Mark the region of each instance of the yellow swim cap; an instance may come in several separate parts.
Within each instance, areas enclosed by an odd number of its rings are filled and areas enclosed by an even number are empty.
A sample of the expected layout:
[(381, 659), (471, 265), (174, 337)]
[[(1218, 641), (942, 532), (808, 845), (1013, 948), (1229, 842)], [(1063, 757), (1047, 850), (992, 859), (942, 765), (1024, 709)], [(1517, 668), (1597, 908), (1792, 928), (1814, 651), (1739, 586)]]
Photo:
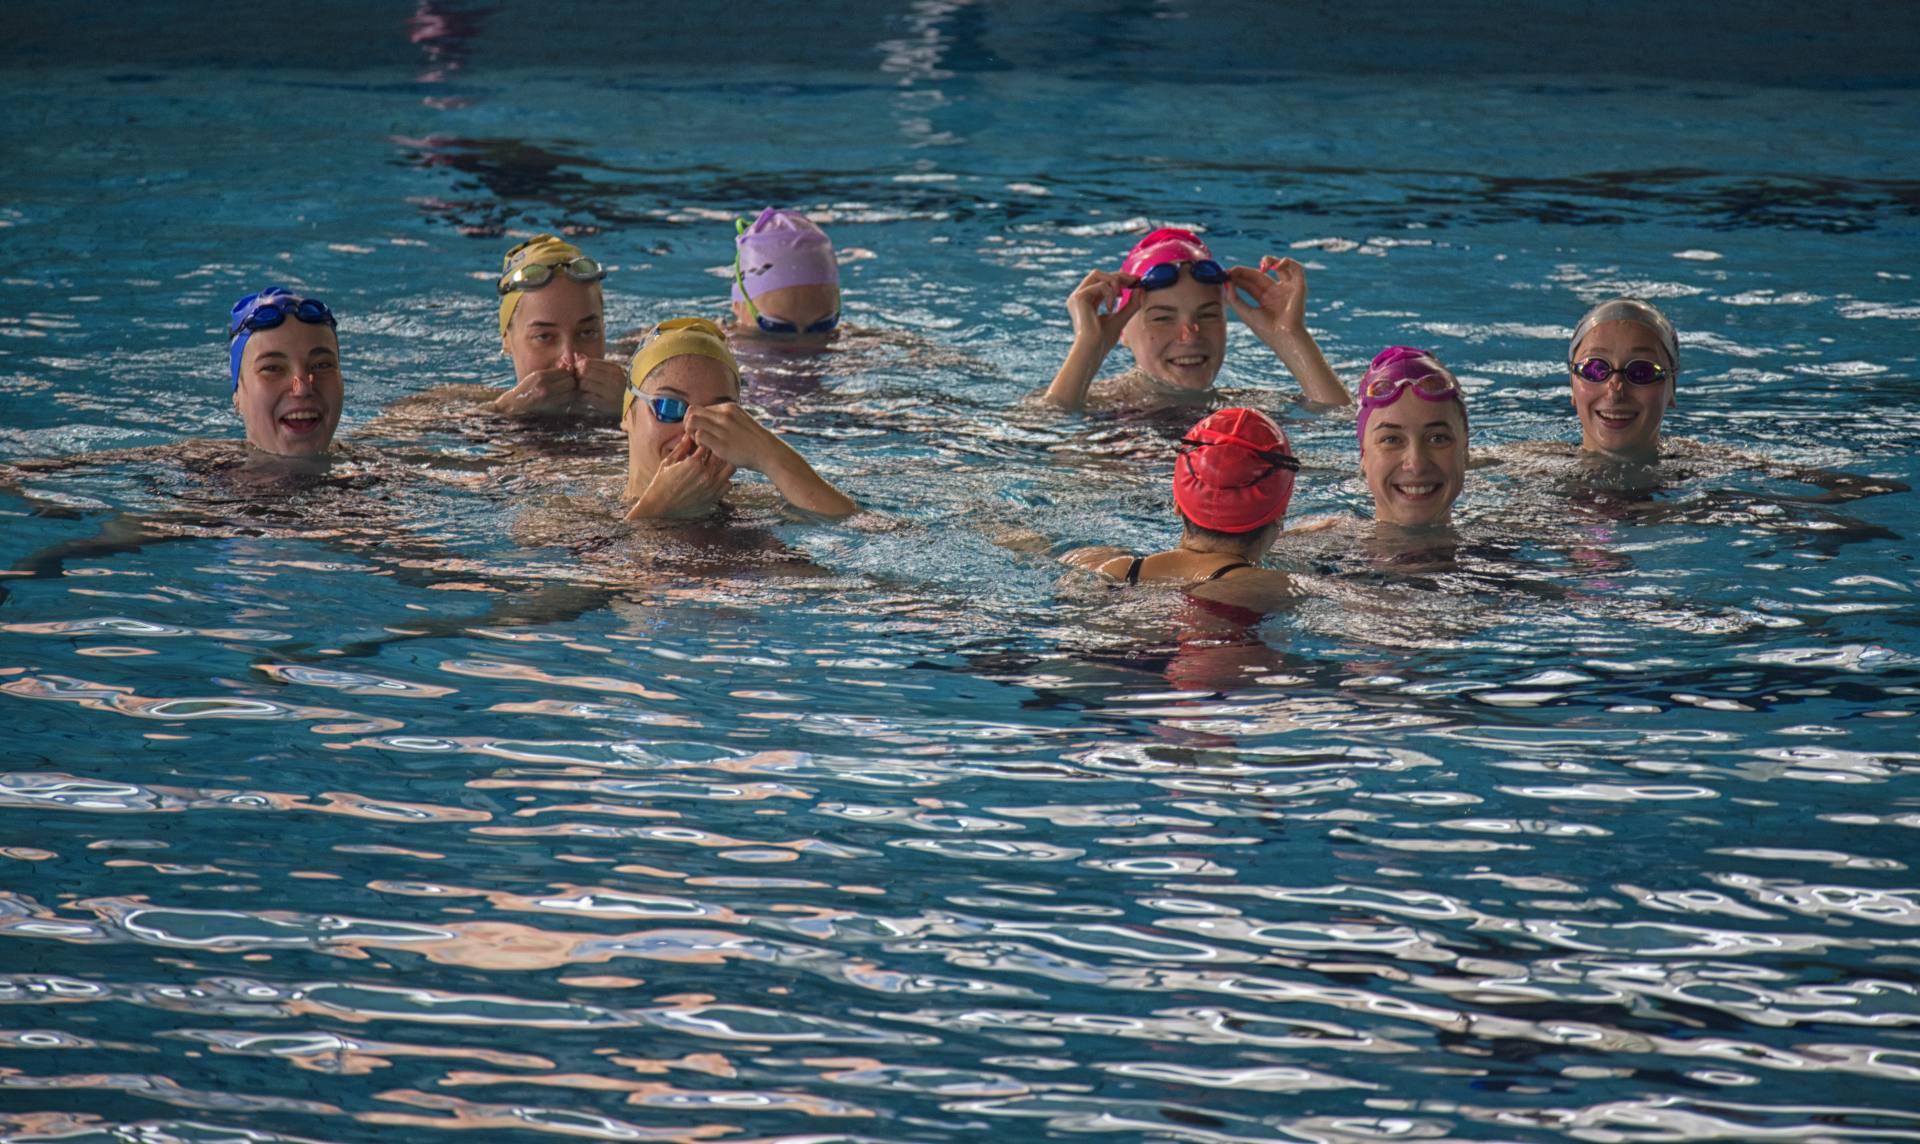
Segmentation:
[[(558, 266), (584, 256), (579, 248), (550, 234), (540, 234), (513, 247), (503, 258), (500, 282), (504, 283), (508, 275), (522, 266), (534, 264)], [(501, 295), (499, 306), (499, 327), (501, 335), (505, 336), (512, 317), (523, 295), (522, 291), (515, 289)]]
[(662, 322), (653, 329), (630, 364), (627, 390), (624, 398), (621, 416), (623, 423), (646, 377), (658, 366), (675, 357), (692, 355), (710, 358), (723, 364), (731, 375), (737, 392), (740, 385), (740, 370), (723, 332), (717, 324), (704, 318), (678, 318)]

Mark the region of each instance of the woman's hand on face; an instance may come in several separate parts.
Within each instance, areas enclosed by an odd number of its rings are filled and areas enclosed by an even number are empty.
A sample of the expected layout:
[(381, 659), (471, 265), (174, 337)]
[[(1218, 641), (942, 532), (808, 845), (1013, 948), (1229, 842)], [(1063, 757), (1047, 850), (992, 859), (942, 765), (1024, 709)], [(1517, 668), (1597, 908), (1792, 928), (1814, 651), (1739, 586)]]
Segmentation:
[(685, 434), (659, 466), (644, 492), (627, 515), (628, 520), (659, 517), (679, 517), (699, 515), (711, 508), (724, 493), (736, 467), (696, 444), (691, 434)]
[(578, 384), (575, 407), (589, 409), (598, 413), (618, 416), (622, 406), (628, 377), (624, 368), (604, 359), (587, 357), (583, 355), (572, 355), (571, 362), (563, 362), (576, 377)]
[(1069, 296), (1067, 306), (1073, 326), (1076, 341), (1086, 338), (1095, 338), (1104, 350), (1110, 350), (1118, 343), (1122, 329), (1141, 308), (1145, 291), (1133, 290), (1125, 306), (1105, 314), (1100, 313), (1102, 306), (1112, 309), (1118, 306), (1119, 293), (1138, 284), (1137, 275), (1096, 270), (1089, 273)]
[(579, 379), (572, 370), (562, 366), (532, 372), (520, 379), (516, 386), (496, 399), (492, 404), (495, 411), (512, 416), (528, 416), (565, 413), (579, 394)]
[[(1262, 256), (1258, 270), (1238, 265), (1228, 271), (1231, 287), (1229, 298), (1235, 313), (1263, 340), (1271, 342), (1274, 337), (1295, 334), (1305, 329), (1306, 271), (1295, 259)], [(1242, 291), (1254, 300), (1254, 305), (1247, 304), (1239, 295)]]
[(734, 401), (690, 408), (685, 422), (687, 437), (732, 465), (766, 473), (781, 444), (777, 435), (757, 422), (747, 410)]

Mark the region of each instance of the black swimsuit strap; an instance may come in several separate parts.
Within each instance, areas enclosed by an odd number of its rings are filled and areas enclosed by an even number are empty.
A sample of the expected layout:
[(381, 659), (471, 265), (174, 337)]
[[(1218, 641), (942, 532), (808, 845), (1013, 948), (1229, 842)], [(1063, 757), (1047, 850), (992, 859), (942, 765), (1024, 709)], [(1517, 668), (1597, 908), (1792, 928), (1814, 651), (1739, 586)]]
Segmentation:
[(1144, 561), (1144, 557), (1134, 557), (1131, 562), (1125, 575), (1125, 582), (1130, 585), (1137, 585), (1140, 571)]
[(1204, 580), (1209, 581), (1217, 580), (1229, 572), (1244, 568), (1255, 567), (1251, 563), (1243, 561), (1236, 561), (1220, 567)]

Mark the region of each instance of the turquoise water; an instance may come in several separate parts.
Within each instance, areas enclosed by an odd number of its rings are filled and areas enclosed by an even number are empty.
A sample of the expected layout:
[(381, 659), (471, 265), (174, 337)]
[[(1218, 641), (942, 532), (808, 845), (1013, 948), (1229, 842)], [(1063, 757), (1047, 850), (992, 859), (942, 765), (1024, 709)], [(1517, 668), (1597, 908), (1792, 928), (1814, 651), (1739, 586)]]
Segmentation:
[[(1563, 66), (1577, 37), (1422, 14), (1388, 37), (1321, 10), (925, 3), (898, 9), (736, 9), (729, 24), (608, 7), (329, 7), (292, 43), (236, 34), (233, 12), (13, 13), (0, 135), (0, 463), (235, 436), (218, 333), (231, 298), (272, 278), (313, 290), (342, 313), (351, 462), (310, 478), (249, 483), (163, 449), (29, 471), (0, 504), (0, 1140), (494, 1140), (1920, 1140), (1919, 612), (1911, 493), (1828, 498), (1785, 467), (1847, 471), (1887, 489), (1920, 482), (1912, 21), (1852, 12), (1620, 10), (1624, 23), (1667, 20), (1661, 51), (1613, 51), (1599, 78)], [(1376, 561), (1365, 542), (1308, 538), (1276, 559), (1329, 577), (1338, 593), (1250, 626), (1170, 596), (1089, 590), (1007, 537), (1163, 546), (1170, 442), (1190, 419), (1060, 417), (1022, 405), (1065, 351), (1064, 295), (1090, 266), (1114, 264), (1146, 222), (1198, 224), (1226, 260), (1290, 253), (1309, 265), (1313, 325), (1345, 374), (1393, 341), (1433, 347), (1469, 387), (1476, 449), (1507, 461), (1470, 477), (1452, 563)], [(754, 360), (749, 400), (874, 514), (841, 527), (786, 523), (747, 495), (733, 531), (619, 538), (555, 504), (617, 484), (623, 443), (612, 431), (519, 432), (479, 417), (375, 421), (388, 403), (443, 382), (502, 382), (489, 273), (516, 235), (565, 228), (607, 262), (614, 329), (720, 306), (733, 215), (772, 203), (806, 207), (842, 247), (851, 334), (821, 360)], [(1588, 488), (1523, 463), (1516, 444), (1574, 437), (1558, 360), (1585, 304), (1622, 288), (1658, 299), (1682, 328), (1686, 369), (1671, 430), (1738, 454), (1677, 470), (1647, 497)], [(1295, 515), (1363, 512), (1349, 418), (1308, 412), (1239, 325), (1222, 389), (1280, 415), (1305, 462)]]

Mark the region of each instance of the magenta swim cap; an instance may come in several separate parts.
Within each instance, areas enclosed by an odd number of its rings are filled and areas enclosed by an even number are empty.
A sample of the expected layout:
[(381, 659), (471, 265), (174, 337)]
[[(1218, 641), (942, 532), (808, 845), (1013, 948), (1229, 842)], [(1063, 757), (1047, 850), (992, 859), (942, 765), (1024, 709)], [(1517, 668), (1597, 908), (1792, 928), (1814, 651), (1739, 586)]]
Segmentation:
[(738, 268), (732, 289), (733, 301), (744, 302), (742, 282), (753, 297), (784, 287), (812, 285), (839, 285), (838, 267), (829, 237), (801, 212), (768, 207), (750, 224), (739, 229), (736, 239)]
[(1391, 346), (1376, 354), (1360, 382), (1359, 407), (1356, 429), (1361, 451), (1365, 450), (1365, 430), (1373, 410), (1395, 403), (1409, 387), (1420, 399), (1434, 402), (1453, 401), (1460, 410), (1464, 427), (1467, 420), (1466, 406), (1458, 380), (1430, 351), (1404, 346)]
[[(1213, 260), (1213, 256), (1206, 244), (1191, 231), (1178, 228), (1164, 227), (1155, 230), (1144, 237), (1133, 247), (1122, 264), (1121, 273), (1138, 276), (1159, 264)], [(1116, 304), (1116, 311), (1126, 306), (1132, 294), (1132, 289), (1122, 289)]]

